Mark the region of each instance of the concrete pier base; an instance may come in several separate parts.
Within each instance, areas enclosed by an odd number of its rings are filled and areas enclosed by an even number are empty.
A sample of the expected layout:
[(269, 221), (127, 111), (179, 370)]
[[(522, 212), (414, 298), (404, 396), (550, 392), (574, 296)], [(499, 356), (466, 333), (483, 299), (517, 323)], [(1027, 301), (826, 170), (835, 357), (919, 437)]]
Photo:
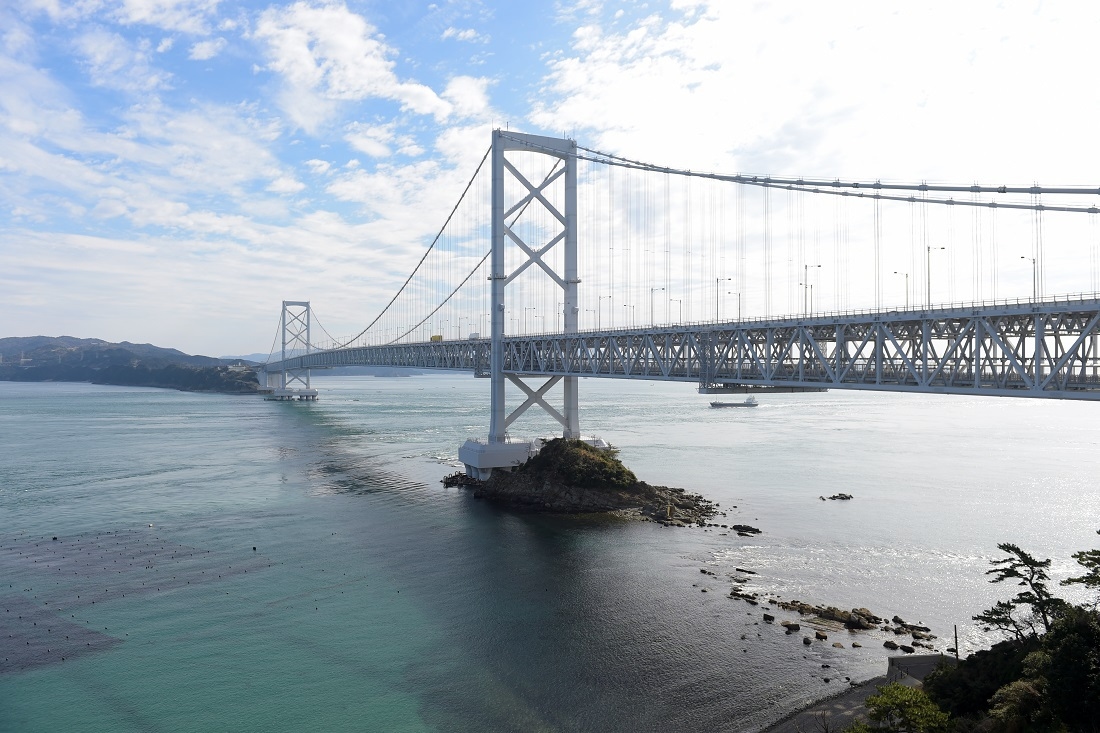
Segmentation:
[(264, 400), (279, 401), (288, 401), (296, 399), (300, 401), (314, 401), (318, 399), (318, 392), (316, 389), (306, 388), (294, 389), (296, 388), (275, 388), (268, 390), (261, 390), (264, 395)]
[[(481, 480), (487, 480), (494, 469), (509, 470), (538, 454), (544, 444), (553, 437), (524, 440), (496, 443), (475, 439), (469, 439), (459, 448), (459, 458), (465, 466), (466, 475)], [(578, 439), (600, 449), (611, 449), (610, 445), (601, 438), (593, 436), (583, 436)]]
[(523, 441), (499, 443), (469, 439), (459, 448), (459, 459), (464, 463), (467, 476), (483, 480), (488, 479), (494, 469), (510, 469), (524, 462), (530, 457), (536, 454), (541, 446), (541, 441)]

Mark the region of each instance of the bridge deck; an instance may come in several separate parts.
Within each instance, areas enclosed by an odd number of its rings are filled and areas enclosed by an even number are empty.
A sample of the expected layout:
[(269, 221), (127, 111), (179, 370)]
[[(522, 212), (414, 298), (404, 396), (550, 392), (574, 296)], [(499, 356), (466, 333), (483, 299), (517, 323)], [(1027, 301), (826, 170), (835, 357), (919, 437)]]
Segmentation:
[[(1100, 400), (1100, 298), (1014, 303), (905, 311), (894, 311), (589, 332), (505, 337), (503, 368), (504, 374), (647, 379), (696, 382), (708, 389), (783, 388), (854, 389)], [(267, 371), (359, 365), (468, 370), (482, 377), (489, 374), (490, 344), (487, 338), (357, 347), (313, 352), (266, 365)]]

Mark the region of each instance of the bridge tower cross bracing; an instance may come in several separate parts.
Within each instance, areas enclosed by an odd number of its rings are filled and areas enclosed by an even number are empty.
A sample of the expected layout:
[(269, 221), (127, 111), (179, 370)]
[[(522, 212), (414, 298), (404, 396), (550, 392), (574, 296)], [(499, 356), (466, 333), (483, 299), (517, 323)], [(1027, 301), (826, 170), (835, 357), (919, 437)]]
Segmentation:
[[(580, 438), (578, 378), (574, 376), (553, 376), (537, 388), (532, 388), (518, 375), (505, 373), (505, 357), (506, 289), (529, 267), (536, 266), (563, 291), (563, 329), (566, 334), (577, 334), (579, 309), (578, 297), (577, 148), (576, 141), (494, 130), (491, 155), (491, 337), (490, 354), (491, 410), (489, 434), (485, 442), (468, 440), (459, 453), (469, 475), (484, 479), (496, 468), (509, 468), (525, 460), (535, 449), (529, 442), (509, 442), (507, 428), (529, 408), (537, 405), (561, 424), (565, 438)], [(525, 242), (509, 223), (509, 218), (529, 206), (541, 206), (560, 226), (560, 231), (542, 245)], [(507, 152), (539, 153), (557, 158), (564, 164), (539, 184), (532, 183), (508, 158)], [(516, 410), (508, 415), (505, 402), (506, 385), (509, 381), (528, 397)], [(511, 176), (526, 192), (517, 202), (505, 202), (505, 176)], [(563, 385), (563, 406), (560, 412), (545, 401), (542, 396), (560, 381)], [(526, 255), (513, 272), (507, 272), (505, 253), (510, 243)], [(542, 258), (558, 244), (563, 249), (562, 272), (557, 272)], [(563, 188), (563, 210), (559, 210), (543, 192), (560, 183)]]
[(273, 389), (269, 398), (278, 399), (286, 399), (315, 400), (318, 392), (312, 388), (310, 382), (310, 369), (301, 367), (292, 368), (288, 366), (288, 349), (290, 358), (311, 353), (312, 349), (310, 336), (311, 320), (310, 301), (282, 301), (282, 310), (280, 322), (282, 370), (275, 372), (267, 372), (267, 386)]

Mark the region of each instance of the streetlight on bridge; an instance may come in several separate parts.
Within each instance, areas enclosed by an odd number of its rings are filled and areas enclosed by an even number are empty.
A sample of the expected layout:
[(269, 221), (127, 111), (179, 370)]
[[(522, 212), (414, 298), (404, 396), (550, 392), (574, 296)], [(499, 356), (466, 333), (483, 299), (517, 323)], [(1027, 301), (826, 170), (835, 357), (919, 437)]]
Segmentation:
[(1033, 302), (1038, 300), (1038, 288), (1037, 263), (1037, 258), (1024, 256), (1020, 256), (1020, 259), (1029, 260), (1032, 265)]
[(651, 325), (655, 325), (654, 300), (653, 296), (655, 292), (660, 291), (665, 291), (664, 286), (659, 288), (650, 288), (651, 297), (650, 300), (650, 318), (649, 320)]
[(893, 271), (893, 274), (900, 274), (904, 276), (905, 280), (905, 307), (907, 311), (909, 308), (909, 273), (907, 272)]
[[(590, 312), (595, 313), (597, 312), (596, 309), (585, 309), (586, 312)], [(597, 328), (599, 328), (598, 325)]]
[(741, 320), (741, 296), (740, 292), (727, 291), (726, 295), (732, 294), (737, 296), (737, 321), (740, 322)]
[[(598, 296), (597, 328), (599, 331), (602, 327), (600, 322), (602, 313), (602, 300), (607, 298), (610, 302), (612, 298), (611, 294), (610, 295)], [(612, 303), (609, 302), (609, 317), (612, 321), (611, 325), (613, 326), (613, 312), (611, 308)]]
[(930, 245), (926, 247), (926, 306), (930, 308), (931, 302), (931, 280), (930, 257), (931, 250), (945, 250), (945, 247), (934, 247)]
[(532, 311), (537, 310), (537, 307), (533, 306), (524, 307), (523, 312), (524, 310), (523, 323), (524, 328), (523, 332), (526, 336), (528, 332), (527, 321), (527, 311), (531, 310)]
[(812, 309), (812, 285), (809, 283), (808, 272), (810, 268), (821, 268), (821, 264), (804, 264), (804, 278), (802, 283), (799, 283), (803, 286), (804, 294), (804, 314), (809, 315)]
[(630, 304), (623, 304), (623, 308), (630, 308), (630, 324), (632, 328), (635, 324), (634, 312), (635, 306)]
[(678, 323), (682, 324), (682, 300), (680, 299), (669, 298), (669, 302), (677, 302), (678, 306)]
[(724, 281), (731, 281), (734, 279), (730, 277), (723, 278), (716, 278), (715, 303), (715, 322), (717, 323), (720, 319), (720, 302), (719, 298), (720, 294), (720, 283)]

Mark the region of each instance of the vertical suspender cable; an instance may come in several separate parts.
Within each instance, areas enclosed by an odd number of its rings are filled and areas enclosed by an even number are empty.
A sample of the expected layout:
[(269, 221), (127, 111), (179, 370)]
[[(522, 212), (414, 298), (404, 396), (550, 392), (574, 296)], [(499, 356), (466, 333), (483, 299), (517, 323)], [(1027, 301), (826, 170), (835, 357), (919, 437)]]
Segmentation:
[[(983, 268), (982, 243), (981, 208), (975, 205), (972, 209), (972, 234), (971, 241), (973, 260), (972, 285), (974, 298), (980, 302), (983, 298), (983, 283), (984, 277)], [(978, 202), (978, 193), (972, 193), (972, 201)]]
[(692, 292), (694, 285), (694, 272), (692, 260), (693, 236), (692, 206), (693, 202), (693, 179), (689, 177), (684, 183), (683, 201), (684, 205), (684, 242), (685, 252), (684, 275), (685, 287), (683, 308), (685, 312), (685, 317), (688, 322), (693, 321), (692, 300)]
[(764, 282), (764, 313), (766, 317), (770, 317), (772, 312), (771, 305), (771, 264), (770, 229), (770, 188), (764, 188), (762, 192), (763, 216)]
[(874, 268), (875, 308), (880, 311), (882, 307), (882, 289), (881, 280), (882, 276), (881, 255), (881, 199), (876, 195), (874, 200), (873, 217)]
[(669, 298), (672, 294), (671, 289), (671, 248), (670, 237), (671, 233), (670, 222), (671, 213), (669, 209), (670, 189), (670, 176), (663, 172), (661, 180), (661, 195), (663, 203), (656, 209), (661, 225), (661, 232), (658, 236), (658, 242), (662, 248), (663, 278), (662, 286), (663, 286), (661, 311), (663, 322), (668, 324), (671, 320), (669, 314)]
[(746, 189), (744, 185), (738, 184), (736, 188), (736, 196), (737, 255), (738, 289), (741, 307), (746, 307), (748, 300), (748, 293), (746, 293), (746, 245), (745, 241), (746, 227), (745, 219), (746, 215), (745, 197)]
[(614, 312), (615, 262), (614, 251), (615, 229), (614, 223), (615, 213), (614, 191), (615, 187), (614, 174), (614, 166), (608, 166), (608, 209), (607, 213), (608, 231), (608, 289), (607, 296), (609, 303), (609, 312), (607, 321), (608, 327), (613, 328), (615, 323)]
[(998, 250), (997, 227), (997, 209), (994, 205), (990, 212), (990, 236), (991, 258), (991, 297), (996, 300), (999, 296), (999, 263)]
[(957, 301), (956, 284), (956, 261), (957, 249), (955, 237), (955, 215), (954, 206), (947, 206), (946, 216), (947, 218), (947, 239), (948, 281), (948, 301), (952, 303)]
[(1098, 253), (1097, 228), (1097, 213), (1089, 213), (1090, 233), (1090, 284), (1093, 295), (1100, 290), (1100, 281), (1098, 281), (1098, 265), (1100, 265), (1100, 253)]
[(921, 194), (920, 215), (921, 219), (921, 248), (924, 254), (926, 297), (925, 307), (931, 307), (931, 278), (930, 245), (928, 239), (927, 200), (926, 192), (922, 191)]

